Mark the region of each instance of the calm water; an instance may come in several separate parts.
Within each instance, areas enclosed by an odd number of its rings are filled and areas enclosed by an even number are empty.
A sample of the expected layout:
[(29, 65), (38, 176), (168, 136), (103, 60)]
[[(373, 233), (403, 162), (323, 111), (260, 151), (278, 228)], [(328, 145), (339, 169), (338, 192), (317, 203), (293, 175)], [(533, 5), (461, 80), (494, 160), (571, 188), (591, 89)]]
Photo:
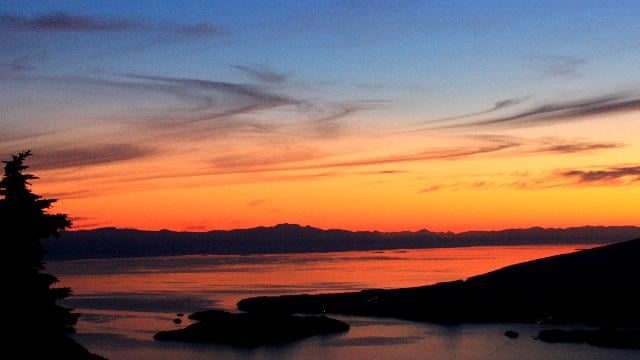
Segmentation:
[[(415, 286), (463, 278), (527, 260), (574, 251), (582, 246), (522, 246), (518, 247), (491, 247), (310, 254), (235, 256), (219, 256), (215, 255), (50, 262), (47, 270), (61, 278), (61, 285), (73, 287), (74, 296), (65, 303), (83, 314), (78, 324), (76, 338), (92, 351), (112, 359), (437, 359), (640, 359), (640, 351), (614, 350), (581, 345), (547, 344), (532, 339), (542, 327), (534, 325), (513, 325), (509, 324), (446, 326), (408, 322), (402, 320), (334, 316), (351, 324), (351, 330), (346, 334), (313, 338), (290, 345), (249, 350), (239, 350), (221, 346), (155, 342), (152, 338), (154, 332), (181, 327), (189, 323), (187, 318), (181, 326), (172, 323), (176, 313), (188, 313), (208, 308), (234, 310), (237, 301), (248, 296), (349, 291), (370, 288), (386, 288)], [(521, 333), (520, 339), (511, 340), (501, 335), (506, 329), (513, 329)]]

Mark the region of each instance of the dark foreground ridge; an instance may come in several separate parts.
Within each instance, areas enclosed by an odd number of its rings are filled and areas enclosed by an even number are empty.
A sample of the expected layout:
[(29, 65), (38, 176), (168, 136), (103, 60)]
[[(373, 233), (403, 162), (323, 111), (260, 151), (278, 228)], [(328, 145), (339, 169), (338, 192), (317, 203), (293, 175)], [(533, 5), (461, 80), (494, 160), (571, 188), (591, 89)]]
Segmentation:
[(640, 349), (640, 329), (620, 329), (604, 328), (596, 330), (564, 330), (556, 329), (539, 331), (538, 339), (542, 341), (556, 343), (585, 343), (596, 346), (621, 348)]
[(105, 358), (90, 352), (75, 340), (66, 335), (59, 335), (57, 336), (52, 336), (35, 345), (22, 354), (26, 359), (33, 355), (33, 358), (44, 359), (58, 359), (81, 360), (105, 360)]
[(541, 322), (552, 323), (580, 323), (607, 326), (636, 327), (640, 325), (640, 281), (640, 239), (518, 264), (468, 279), (420, 287), (389, 290), (368, 290), (350, 293), (249, 298), (240, 301), (237, 306), (240, 310), (257, 313), (336, 313), (354, 315), (394, 317), (413, 320), (449, 323), (508, 322), (531, 323)]
[(272, 345), (281, 344), (306, 338), (317, 335), (325, 335), (349, 331), (349, 324), (324, 316), (310, 316), (306, 317), (282, 314), (254, 314), (246, 313), (234, 314), (217, 310), (209, 310), (192, 314), (188, 318), (199, 321), (180, 330), (164, 331), (159, 332), (154, 336), (155, 340), (221, 344), (239, 347), (255, 347), (263, 345)]
[(460, 233), (421, 231), (411, 232), (350, 231), (335, 229), (325, 230), (313, 227), (290, 224), (281, 224), (276, 226), (224, 231), (194, 232), (154, 231), (108, 228), (64, 232), (59, 239), (44, 240), (48, 260), (94, 258), (163, 256), (198, 254), (257, 254), (327, 252), (455, 247), (515, 245), (576, 244), (608, 244), (640, 237), (640, 228), (633, 226), (596, 227), (591, 226), (562, 229), (546, 228), (511, 229), (496, 231), (473, 231)]

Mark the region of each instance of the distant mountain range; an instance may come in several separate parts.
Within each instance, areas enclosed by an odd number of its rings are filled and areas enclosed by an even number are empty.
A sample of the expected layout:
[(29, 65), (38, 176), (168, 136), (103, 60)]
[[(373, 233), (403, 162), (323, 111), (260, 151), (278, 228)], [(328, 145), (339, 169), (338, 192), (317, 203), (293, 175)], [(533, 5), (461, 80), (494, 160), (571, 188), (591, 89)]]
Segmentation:
[(640, 237), (640, 227), (626, 226), (597, 227), (592, 226), (561, 229), (536, 227), (525, 229), (512, 229), (497, 231), (475, 231), (459, 233), (445, 232), (433, 232), (426, 230), (411, 232), (352, 231), (332, 229), (328, 230), (292, 224), (282, 224), (271, 227), (261, 227), (224, 231), (220, 230), (204, 232), (146, 231), (130, 229), (105, 228), (64, 232), (61, 237), (44, 241), (48, 260), (96, 258), (165, 256), (196, 254), (259, 254), (282, 253), (334, 252), (364, 250), (380, 250), (506, 245), (577, 244), (608, 244)]

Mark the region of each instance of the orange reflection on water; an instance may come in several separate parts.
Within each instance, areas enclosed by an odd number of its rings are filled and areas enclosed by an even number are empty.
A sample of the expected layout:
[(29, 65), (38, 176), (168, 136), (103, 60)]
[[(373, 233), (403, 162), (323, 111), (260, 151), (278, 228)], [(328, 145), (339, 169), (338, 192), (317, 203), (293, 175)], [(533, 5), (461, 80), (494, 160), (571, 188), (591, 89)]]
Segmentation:
[(223, 308), (233, 309), (237, 301), (248, 296), (351, 291), (367, 288), (389, 288), (417, 286), (465, 278), (500, 268), (511, 264), (573, 251), (594, 245), (557, 245), (550, 246), (482, 247), (330, 253), (237, 256), (205, 255), (125, 259), (85, 260), (50, 263), (51, 271), (61, 278), (63, 286), (70, 286), (76, 295), (143, 294), (147, 293), (201, 295), (211, 299), (211, 303)]
[[(150, 358), (195, 359), (223, 358), (247, 359), (246, 351), (205, 345), (160, 344), (151, 339), (156, 331), (180, 328), (191, 322), (185, 316), (181, 325), (172, 323), (177, 313), (189, 313), (209, 308), (233, 310), (238, 299), (254, 296), (345, 291), (355, 291), (365, 288), (387, 288), (417, 286), (469, 277), (511, 264), (572, 251), (589, 246), (567, 246), (474, 247), (470, 248), (409, 250), (245, 256), (187, 256), (54, 262), (47, 264), (47, 270), (60, 277), (63, 286), (72, 286), (75, 295), (65, 301), (83, 314), (77, 325), (79, 335), (94, 335), (78, 339), (90, 349), (113, 359)], [(386, 319), (350, 319), (351, 330), (347, 334), (316, 338), (288, 347), (265, 347), (251, 353), (253, 359), (281, 359), (324, 358), (365, 359), (411, 358), (417, 353), (429, 352), (442, 359), (454, 357), (462, 359), (481, 358), (512, 359), (514, 354), (525, 353), (539, 354), (541, 350), (529, 346), (545, 346), (538, 342), (508, 342), (521, 348), (504, 348), (503, 328), (451, 328)], [(527, 337), (534, 335), (536, 329), (509, 326)], [(496, 348), (502, 349), (501, 354), (496, 355)]]

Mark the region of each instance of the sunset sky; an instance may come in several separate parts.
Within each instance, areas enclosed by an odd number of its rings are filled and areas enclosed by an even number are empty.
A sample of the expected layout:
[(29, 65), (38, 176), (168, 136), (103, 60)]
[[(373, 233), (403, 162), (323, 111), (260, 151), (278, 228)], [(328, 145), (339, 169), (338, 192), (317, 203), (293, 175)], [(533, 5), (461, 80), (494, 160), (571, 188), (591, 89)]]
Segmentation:
[(76, 1), (68, 2), (3, 0), (0, 4), (0, 153), (2, 160), (19, 151), (32, 149), (31, 170), (41, 179), (34, 183), (34, 192), (60, 199), (54, 210), (69, 213), (78, 229), (110, 226), (197, 231), (289, 223), (356, 230), (411, 230), (456, 231), (538, 226), (640, 225), (640, 1), (431, 1)]

